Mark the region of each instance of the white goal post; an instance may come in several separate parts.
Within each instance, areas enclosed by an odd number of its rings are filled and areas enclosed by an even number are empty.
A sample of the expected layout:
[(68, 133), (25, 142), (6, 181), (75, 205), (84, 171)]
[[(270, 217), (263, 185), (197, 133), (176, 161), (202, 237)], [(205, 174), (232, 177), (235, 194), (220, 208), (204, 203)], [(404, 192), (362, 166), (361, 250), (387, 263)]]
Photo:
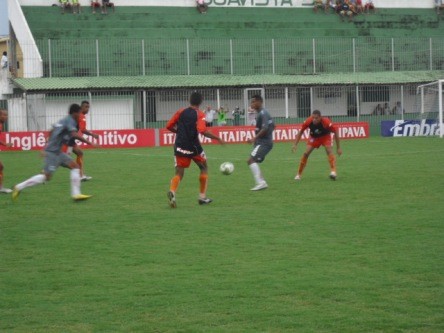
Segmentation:
[(420, 99), (418, 102), (419, 111), (419, 116), (421, 120), (426, 121), (435, 120), (436, 124), (439, 129), (436, 134), (442, 139), (444, 135), (443, 104), (443, 91), (444, 79), (427, 84), (419, 85), (417, 89), (417, 96), (419, 95)]

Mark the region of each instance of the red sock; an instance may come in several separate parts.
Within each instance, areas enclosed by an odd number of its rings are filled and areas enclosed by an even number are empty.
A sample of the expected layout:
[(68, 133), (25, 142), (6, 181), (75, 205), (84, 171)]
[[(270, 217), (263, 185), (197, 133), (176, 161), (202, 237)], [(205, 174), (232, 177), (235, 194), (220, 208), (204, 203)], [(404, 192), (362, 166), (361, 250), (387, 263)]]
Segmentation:
[(180, 176), (176, 175), (171, 179), (170, 186), (170, 191), (171, 191), (175, 193), (179, 185), (180, 181), (181, 181)]
[(330, 154), (329, 156), (328, 154), (328, 158), (330, 166), (331, 172), (336, 172), (336, 158), (334, 154)]
[(83, 156), (77, 156), (77, 157), (76, 161), (79, 166), (80, 172), (80, 173), (81, 178), (84, 174), (83, 173)]
[(301, 159), (298, 171), (298, 175), (301, 175), (307, 163), (308, 159), (304, 154), (303, 157)]
[(204, 197), (205, 197), (207, 188), (208, 178), (208, 174), (201, 174), (199, 178), (200, 184), (200, 195)]

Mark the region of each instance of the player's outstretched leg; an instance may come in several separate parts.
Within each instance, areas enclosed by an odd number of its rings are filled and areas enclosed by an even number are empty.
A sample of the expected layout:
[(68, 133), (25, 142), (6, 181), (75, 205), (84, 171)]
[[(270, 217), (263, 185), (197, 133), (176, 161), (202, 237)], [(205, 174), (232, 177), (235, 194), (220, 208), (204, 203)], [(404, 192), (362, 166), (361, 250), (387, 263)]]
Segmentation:
[(208, 179), (208, 174), (204, 173), (201, 173), (199, 177), (200, 189), (199, 197), (198, 201), (199, 205), (202, 205), (211, 203), (213, 200), (207, 197), (206, 194), (207, 185)]
[(301, 178), (303, 171), (305, 168), (308, 161), (308, 156), (304, 153), (301, 159), (298, 170), (296, 177), (295, 175), (295, 180), (301, 180)]
[(168, 201), (171, 208), (176, 208), (177, 206), (176, 197), (175, 195), (184, 174), (184, 169), (181, 167), (176, 166), (176, 171), (175, 176), (171, 179), (170, 184), (170, 188), (167, 194)]
[(337, 176), (336, 169), (336, 158), (334, 154), (332, 153), (330, 154), (328, 154), (328, 158), (330, 166), (330, 169), (331, 171), (329, 176), (331, 178), (329, 179), (336, 180)]
[(199, 188), (200, 192), (199, 193), (199, 197), (198, 201), (199, 205), (203, 205), (211, 203), (213, 200), (207, 197), (206, 193), (207, 189), (208, 179), (208, 167), (206, 162), (198, 162), (197, 164), (200, 170), (199, 181)]
[(0, 193), (11, 193), (12, 191), (12, 190), (8, 188), (4, 188), (3, 185), (3, 165), (0, 161)]
[(76, 167), (72, 168), (70, 172), (71, 190), (71, 195), (73, 200), (75, 201), (79, 201), (86, 200), (92, 197), (91, 195), (87, 195), (81, 194), (80, 187), (81, 179), (80, 174), (80, 170), (76, 164)]
[(40, 174), (32, 177), (26, 180), (25, 181), (14, 186), (12, 193), (12, 199), (15, 200), (17, 199), (23, 189), (44, 183), (45, 181), (50, 179), (50, 176), (42, 174)]
[(261, 190), (269, 188), (268, 187), (268, 185), (263, 177), (258, 163), (256, 162), (251, 158), (250, 158), (247, 163), (248, 163), (256, 184), (252, 189), (251, 187), (251, 191), (257, 191)]

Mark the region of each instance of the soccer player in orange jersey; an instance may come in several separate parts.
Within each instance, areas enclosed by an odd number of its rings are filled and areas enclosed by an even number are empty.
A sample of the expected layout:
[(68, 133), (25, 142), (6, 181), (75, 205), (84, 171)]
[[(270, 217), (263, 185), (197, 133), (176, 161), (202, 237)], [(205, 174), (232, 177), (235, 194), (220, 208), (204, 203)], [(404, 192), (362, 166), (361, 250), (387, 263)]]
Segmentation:
[[(11, 189), (3, 187), (3, 171), (4, 167), (1, 161), (0, 162), (0, 193), (11, 193), (12, 191)], [(2, 109), (0, 109), (0, 133), (2, 132), (4, 123), (7, 121), (8, 115), (6, 110)], [(2, 140), (0, 140), (0, 145), (2, 145), (8, 147), (12, 147), (13, 145), (9, 143), (9, 144)]]
[(315, 110), (310, 117), (305, 120), (302, 126), (302, 128), (297, 135), (296, 140), (291, 151), (296, 152), (298, 144), (300, 141), (303, 133), (308, 127), (310, 130), (310, 136), (308, 141), (306, 150), (303, 154), (295, 180), (300, 180), (303, 171), (307, 163), (309, 157), (313, 150), (319, 148), (320, 146), (324, 146), (327, 154), (331, 170), (330, 177), (332, 180), (336, 180), (337, 175), (336, 170), (336, 158), (333, 152), (332, 145), (331, 133), (334, 133), (338, 157), (342, 154), (339, 137), (337, 129), (333, 124), (330, 119), (322, 116), (320, 110)]
[[(81, 181), (87, 181), (92, 179), (92, 177), (85, 175), (84, 171), (83, 152), (78, 146), (75, 139), (71, 138), (67, 145), (68, 147), (64, 149), (68, 154), (72, 151), (77, 157), (76, 161), (80, 168)], [(83, 136), (85, 134), (91, 136), (96, 139), (100, 138), (98, 135), (86, 129), (86, 116), (89, 112), (90, 105), (88, 101), (82, 101), (81, 106), (81, 113), (78, 122), (79, 135)]]
[(199, 108), (203, 100), (201, 93), (193, 92), (190, 98), (190, 106), (178, 110), (168, 122), (166, 128), (172, 132), (176, 133), (176, 137), (174, 146), (175, 164), (175, 175), (171, 180), (170, 185), (170, 189), (167, 194), (170, 207), (176, 208), (176, 192), (180, 182), (184, 176), (185, 169), (189, 167), (193, 160), (200, 169), (199, 183), (200, 181), (200, 190), (198, 202), (201, 205), (212, 203), (212, 200), (206, 196), (208, 177), (208, 168), (205, 153), (201, 145), (199, 138), (199, 134), (212, 139), (219, 141), (219, 143), (224, 144), (222, 139), (207, 130), (205, 114)]

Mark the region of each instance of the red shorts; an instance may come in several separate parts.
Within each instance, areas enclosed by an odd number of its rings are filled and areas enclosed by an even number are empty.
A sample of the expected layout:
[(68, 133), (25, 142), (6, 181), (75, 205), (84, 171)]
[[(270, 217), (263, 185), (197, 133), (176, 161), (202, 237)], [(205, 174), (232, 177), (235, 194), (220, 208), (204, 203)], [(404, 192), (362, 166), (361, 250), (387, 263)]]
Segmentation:
[(91, 5), (91, 7), (101, 7), (101, 6), (99, 2), (92, 2)]
[(319, 148), (320, 146), (324, 146), (324, 147), (328, 146), (332, 146), (332, 139), (330, 134), (326, 135), (316, 138), (310, 136), (308, 140), (307, 145), (311, 146), (314, 148)]
[(175, 156), (175, 166), (184, 168), (188, 168), (190, 165), (192, 160), (197, 164), (206, 162), (206, 157), (204, 152), (200, 155), (190, 157), (180, 156)]

